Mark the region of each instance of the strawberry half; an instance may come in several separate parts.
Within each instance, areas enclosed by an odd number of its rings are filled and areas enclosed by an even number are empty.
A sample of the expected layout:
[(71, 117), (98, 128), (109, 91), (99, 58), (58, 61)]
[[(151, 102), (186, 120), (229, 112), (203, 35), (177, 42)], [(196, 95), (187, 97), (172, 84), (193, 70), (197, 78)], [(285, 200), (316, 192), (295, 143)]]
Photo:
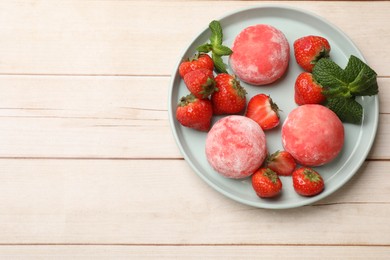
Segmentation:
[(268, 156), (266, 162), (266, 166), (275, 172), (279, 175), (284, 176), (289, 176), (292, 174), (296, 167), (296, 162), (292, 155), (286, 151), (278, 151)]
[(323, 91), (322, 86), (315, 81), (312, 74), (308, 72), (301, 72), (303, 73), (299, 74), (295, 82), (294, 93), (294, 97), (296, 104), (300, 105), (309, 104), (319, 104), (323, 103), (326, 99), (326, 98), (322, 92)]
[(189, 72), (203, 68), (213, 71), (214, 67), (214, 63), (210, 56), (206, 54), (202, 54), (196, 53), (193, 58), (183, 61), (179, 66), (179, 73), (182, 78)]
[(196, 98), (193, 94), (190, 94), (181, 98), (176, 110), (176, 118), (181, 125), (201, 131), (206, 131), (206, 132), (210, 129), (211, 125), (212, 113), (212, 106), (210, 100), (206, 99), (200, 99)]
[(320, 174), (311, 168), (305, 167), (301, 167), (293, 172), (292, 176), (293, 186), (296, 192), (301, 195), (304, 196), (313, 196), (318, 194), (322, 192), (324, 188), (324, 183), (323, 179)]
[(257, 94), (250, 99), (248, 103), (247, 108), (245, 115), (246, 117), (250, 118), (255, 121), (260, 125), (263, 130), (268, 130), (274, 128), (279, 125), (280, 120), (279, 111), (277, 104), (273, 102), (269, 95), (264, 94)]
[(268, 198), (273, 197), (279, 194), (282, 188), (282, 183), (280, 179), (276, 173), (270, 169), (268, 168), (260, 168), (251, 176), (252, 186), (257, 195), (262, 198)]
[(245, 109), (246, 103), (246, 90), (241, 86), (239, 81), (237, 80), (235, 76), (226, 73), (222, 73), (215, 76), (216, 88), (215, 92), (211, 95), (211, 99), (213, 107), (214, 115), (231, 114), (235, 114), (239, 113)]
[(202, 99), (207, 98), (214, 92), (215, 88), (215, 83), (214, 78), (213, 71), (208, 69), (203, 68), (201, 69), (200, 69), (188, 72), (184, 77), (184, 81), (189, 91), (196, 97)]
[(315, 66), (316, 62), (322, 58), (329, 57), (329, 55), (331, 48), (328, 40), (320, 36), (309, 35), (296, 40), (293, 45), (294, 49), (294, 53), (296, 61), (304, 70), (308, 72), (312, 72), (313, 67)]

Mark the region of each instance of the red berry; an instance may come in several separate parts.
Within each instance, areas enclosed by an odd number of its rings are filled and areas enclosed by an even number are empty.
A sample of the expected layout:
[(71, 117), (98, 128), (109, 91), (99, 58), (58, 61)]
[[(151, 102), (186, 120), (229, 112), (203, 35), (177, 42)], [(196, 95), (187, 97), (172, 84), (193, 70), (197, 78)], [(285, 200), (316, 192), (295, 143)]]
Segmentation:
[(318, 36), (309, 35), (298, 39), (293, 43), (294, 49), (294, 53), (296, 61), (304, 70), (308, 72), (312, 72), (312, 70), (318, 60), (322, 58), (329, 57), (329, 53), (331, 49), (329, 42), (324, 37)]
[(318, 194), (322, 192), (324, 188), (324, 183), (323, 179), (320, 174), (311, 168), (305, 167), (301, 167), (294, 171), (292, 175), (293, 186), (296, 192), (301, 195), (304, 196), (313, 196)]
[(226, 73), (222, 73), (215, 76), (216, 88), (215, 92), (211, 95), (211, 99), (213, 106), (213, 110), (215, 115), (229, 114), (235, 114), (239, 113), (245, 109), (246, 103), (246, 93), (245, 89), (241, 86), (239, 81), (237, 80), (235, 76)]
[(278, 111), (279, 111), (277, 104), (273, 102), (269, 95), (263, 94), (258, 94), (253, 96), (248, 103), (247, 109), (245, 115), (255, 121), (260, 125), (263, 130), (268, 130), (273, 128), (279, 125), (280, 119)]
[(176, 118), (181, 125), (201, 131), (208, 131), (211, 126), (212, 110), (212, 106), (210, 100), (206, 99), (197, 99), (194, 95), (190, 94), (181, 98), (176, 111)]
[(192, 59), (189, 59), (182, 62), (179, 66), (179, 73), (182, 78), (189, 72), (203, 68), (213, 71), (214, 67), (214, 63), (210, 56), (206, 54), (201, 54), (197, 53)]
[(284, 176), (290, 176), (295, 169), (296, 167), (296, 162), (292, 155), (286, 151), (278, 151), (268, 156), (268, 157), (266, 161), (266, 166), (275, 172), (279, 175)]
[(202, 99), (207, 98), (214, 92), (215, 88), (215, 83), (213, 73), (211, 70), (202, 68), (203, 69), (200, 69), (188, 72), (184, 77), (184, 81), (187, 87), (192, 94), (196, 97)]
[(317, 83), (313, 78), (312, 74), (308, 72), (301, 72), (303, 73), (299, 74), (295, 82), (295, 86), (294, 91), (295, 89), (294, 97), (295, 101), (298, 105), (311, 104), (319, 104), (323, 103), (326, 99), (326, 98), (322, 92), (323, 91), (322, 86)]
[(252, 186), (257, 195), (262, 198), (268, 198), (273, 197), (279, 194), (282, 188), (282, 183), (280, 179), (276, 173), (270, 169), (268, 168), (260, 168), (253, 174), (251, 179), (252, 181)]

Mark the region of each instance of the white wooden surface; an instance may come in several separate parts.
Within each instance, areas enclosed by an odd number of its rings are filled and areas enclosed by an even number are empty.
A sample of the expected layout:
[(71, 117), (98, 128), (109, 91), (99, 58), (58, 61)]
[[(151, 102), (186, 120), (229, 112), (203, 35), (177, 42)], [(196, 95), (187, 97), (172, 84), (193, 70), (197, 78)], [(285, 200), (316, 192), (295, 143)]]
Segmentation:
[[(301, 1), (297, 2), (229, 1), (45, 1), (0, 1), (0, 258), (7, 258), (164, 258), (275, 258), (340, 259), (388, 259), (390, 255), (390, 101), (390, 31), (389, 20), (390, 2), (335, 2)], [(380, 122), (376, 141), (365, 163), (353, 179), (331, 196), (315, 204), (296, 209), (275, 211), (252, 208), (230, 200), (212, 189), (195, 174), (183, 159), (172, 136), (168, 120), (167, 101), (170, 76), (185, 46), (212, 20), (238, 9), (261, 4), (281, 4), (298, 6), (326, 18), (346, 33), (360, 49), (369, 63), (379, 74), (380, 96)]]

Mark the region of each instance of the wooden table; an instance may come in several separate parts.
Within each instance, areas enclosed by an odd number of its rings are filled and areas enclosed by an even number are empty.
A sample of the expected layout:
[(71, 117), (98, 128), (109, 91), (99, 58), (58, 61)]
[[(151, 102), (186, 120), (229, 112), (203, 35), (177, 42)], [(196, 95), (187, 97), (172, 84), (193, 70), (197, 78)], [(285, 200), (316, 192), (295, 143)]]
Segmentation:
[[(155, 258), (239, 258), (293, 258), (314, 256), (326, 259), (367, 258), (390, 259), (390, 60), (390, 2), (364, 2), (304, 1), (294, 2), (230, 1), (45, 1), (0, 1), (0, 232), (0, 258), (12, 257), (55, 258), (61, 257), (78, 258), (150, 257)], [(168, 118), (167, 104), (171, 75), (185, 47), (212, 20), (239, 9), (265, 3), (292, 5), (311, 11), (332, 22), (348, 35), (363, 53), (369, 65), (377, 71), (380, 90), (380, 122), (374, 146), (361, 169), (342, 189), (313, 205), (287, 210), (268, 210), (249, 207), (229, 199), (214, 190), (198, 177), (183, 158), (174, 140)]]

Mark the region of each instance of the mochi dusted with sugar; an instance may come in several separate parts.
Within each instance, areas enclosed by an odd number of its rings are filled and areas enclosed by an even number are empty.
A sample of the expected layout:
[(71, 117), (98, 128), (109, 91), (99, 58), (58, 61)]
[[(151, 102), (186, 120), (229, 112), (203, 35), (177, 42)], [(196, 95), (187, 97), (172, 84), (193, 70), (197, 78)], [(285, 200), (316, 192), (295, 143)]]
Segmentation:
[(267, 154), (265, 134), (259, 125), (251, 119), (240, 115), (231, 115), (218, 120), (207, 134), (206, 143), (206, 153), (207, 159), (211, 166), (220, 174), (225, 177), (237, 179), (246, 177), (254, 173), (262, 164)]
[(276, 28), (270, 25), (263, 24), (259, 24), (245, 28), (237, 37), (236, 37), (232, 47), (233, 52), (229, 60), (231, 69), (233, 70), (234, 74), (244, 82), (254, 85), (264, 85), (272, 83), (283, 76), (288, 67), (290, 56), (290, 49), (289, 44), (284, 34)]
[(344, 142), (344, 127), (342, 123), (335, 113), (326, 107), (318, 104), (308, 104), (297, 107), (289, 113), (282, 127), (282, 143), (286, 151), (290, 153), (296, 160), (299, 164), (307, 166), (319, 166), (330, 162), (341, 152)]

